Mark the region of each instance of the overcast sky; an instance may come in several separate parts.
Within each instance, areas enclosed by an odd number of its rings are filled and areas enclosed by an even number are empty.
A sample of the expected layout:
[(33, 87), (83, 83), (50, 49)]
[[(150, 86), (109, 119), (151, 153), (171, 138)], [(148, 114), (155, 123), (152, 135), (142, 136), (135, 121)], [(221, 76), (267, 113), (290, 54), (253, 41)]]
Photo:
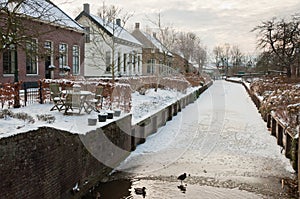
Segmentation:
[[(146, 24), (150, 24), (148, 18), (155, 19), (158, 13), (161, 13), (163, 26), (171, 26), (180, 31), (190, 31), (196, 33), (201, 39), (203, 43), (211, 51), (217, 45), (228, 43), (232, 45), (238, 45), (243, 52), (253, 54), (256, 50), (256, 35), (251, 30), (262, 22), (270, 19), (275, 16), (281, 18), (288, 18), (293, 14), (300, 13), (300, 0), (188, 0), (190, 1), (182, 0), (106, 0), (106, 5), (115, 5), (127, 12), (133, 12), (134, 16), (127, 22), (126, 29), (133, 29), (135, 22), (141, 22), (140, 29), (146, 28)], [(69, 3), (61, 3), (63, 0), (52, 0), (55, 4), (72, 17), (76, 17), (83, 8), (83, 3), (89, 3), (93, 14), (96, 14), (98, 9), (102, 4), (102, 0), (65, 0)]]

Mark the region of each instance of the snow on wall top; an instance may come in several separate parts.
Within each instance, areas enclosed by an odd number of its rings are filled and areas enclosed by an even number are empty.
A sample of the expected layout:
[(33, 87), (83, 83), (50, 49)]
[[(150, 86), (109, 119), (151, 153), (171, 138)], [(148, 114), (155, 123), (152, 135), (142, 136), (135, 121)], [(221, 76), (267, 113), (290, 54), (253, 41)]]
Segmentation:
[(20, 3), (22, 4), (20, 4), (6, 0), (0, 0), (0, 7), (6, 7), (11, 11), (15, 10), (14, 12), (19, 14), (23, 14), (27, 16), (31, 17), (35, 19), (50, 23), (64, 26), (82, 31), (83, 31), (83, 28), (74, 20), (59, 8), (50, 1), (48, 0), (25, 0)]

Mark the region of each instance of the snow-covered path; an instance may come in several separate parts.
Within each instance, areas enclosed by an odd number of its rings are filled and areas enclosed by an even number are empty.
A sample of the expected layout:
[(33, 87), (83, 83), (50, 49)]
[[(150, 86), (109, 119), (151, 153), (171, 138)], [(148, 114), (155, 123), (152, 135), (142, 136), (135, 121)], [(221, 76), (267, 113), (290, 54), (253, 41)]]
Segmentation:
[[(147, 138), (145, 143), (141, 145), (119, 166), (118, 170), (130, 172), (135, 182), (132, 187), (146, 186), (148, 198), (262, 198), (267, 197), (284, 199), (281, 178), (292, 177), (293, 170), (288, 160), (280, 152), (280, 148), (276, 143), (276, 139), (271, 136), (252, 101), (241, 85), (220, 80), (215, 82), (207, 91), (202, 94), (196, 102), (188, 106), (155, 134)], [(186, 180), (186, 192), (182, 193), (178, 188), (177, 176), (184, 172), (190, 174)]]

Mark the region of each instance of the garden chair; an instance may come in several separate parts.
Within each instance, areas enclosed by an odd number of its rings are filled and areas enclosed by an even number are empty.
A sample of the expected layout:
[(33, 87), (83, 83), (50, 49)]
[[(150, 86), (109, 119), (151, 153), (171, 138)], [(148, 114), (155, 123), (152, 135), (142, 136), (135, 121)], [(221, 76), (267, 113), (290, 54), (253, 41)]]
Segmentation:
[(50, 92), (50, 96), (54, 104), (54, 106), (49, 110), (51, 111), (56, 110), (61, 111), (65, 107), (65, 103), (66, 99), (61, 96), (61, 93), (59, 89), (59, 85), (54, 83), (50, 83), (52, 84), (49, 84)]
[(84, 107), (84, 105), (80, 95), (76, 94), (67, 94), (66, 96), (65, 109), (65, 113), (66, 115), (69, 110), (79, 109), (79, 113), (78, 111), (79, 115)]
[(100, 109), (102, 108), (103, 98), (102, 94), (103, 92), (103, 88), (102, 86), (98, 86), (97, 85), (95, 94), (94, 98), (89, 100), (89, 106), (88, 108), (97, 112), (99, 112), (99, 108)]

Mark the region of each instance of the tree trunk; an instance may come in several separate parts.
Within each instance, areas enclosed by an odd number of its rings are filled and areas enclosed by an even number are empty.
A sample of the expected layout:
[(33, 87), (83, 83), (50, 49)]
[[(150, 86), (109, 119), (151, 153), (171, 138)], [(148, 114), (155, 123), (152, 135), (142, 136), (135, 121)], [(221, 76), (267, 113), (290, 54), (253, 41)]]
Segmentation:
[(291, 66), (287, 67), (287, 77), (290, 78), (291, 78), (292, 75), (291, 70)]

